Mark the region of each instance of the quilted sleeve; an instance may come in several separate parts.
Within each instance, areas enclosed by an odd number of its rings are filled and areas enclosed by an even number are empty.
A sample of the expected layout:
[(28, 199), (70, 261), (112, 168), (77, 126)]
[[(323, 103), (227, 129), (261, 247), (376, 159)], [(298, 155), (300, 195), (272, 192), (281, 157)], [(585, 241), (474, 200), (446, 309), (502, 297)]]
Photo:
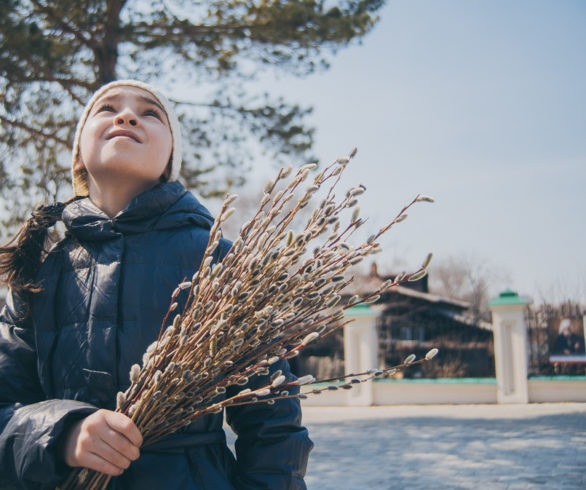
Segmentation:
[(17, 296), (9, 294), (6, 305), (0, 314), (0, 488), (24, 488), (29, 489), (54, 488), (56, 484), (66, 476), (69, 469), (57, 454), (60, 438), (73, 422), (88, 415), (97, 409), (91, 405), (71, 400), (46, 399), (38, 379), (34, 337), (30, 322), (20, 320), (19, 312), (19, 300)]

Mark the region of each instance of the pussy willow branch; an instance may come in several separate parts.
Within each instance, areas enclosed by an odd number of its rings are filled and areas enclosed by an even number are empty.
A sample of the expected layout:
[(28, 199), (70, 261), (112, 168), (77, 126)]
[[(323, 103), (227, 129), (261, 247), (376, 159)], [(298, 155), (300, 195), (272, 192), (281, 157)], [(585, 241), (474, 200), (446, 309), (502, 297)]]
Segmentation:
[[(170, 307), (164, 319), (159, 336), (143, 356), (142, 366), (134, 365), (130, 372), (131, 386), (117, 397), (117, 410), (127, 414), (142, 432), (145, 445), (151, 444), (211, 413), (217, 413), (227, 406), (262, 402), (271, 403), (282, 397), (302, 397), (323, 391), (321, 387), (300, 394), (288, 392), (308, 382), (287, 380), (280, 371), (272, 372), (269, 383), (255, 390), (246, 387), (255, 376), (271, 374), (272, 366), (279, 361), (295, 356), (309, 343), (345, 325), (344, 310), (358, 304), (375, 302), (384, 291), (404, 281), (413, 280), (425, 274), (431, 255), (426, 259), (419, 270), (410, 274), (404, 273), (361, 298), (355, 295), (344, 305), (340, 304), (342, 291), (353, 281), (347, 274), (348, 270), (369, 255), (381, 250), (376, 240), (393, 226), (406, 218), (406, 210), (419, 201), (432, 201), (426, 196), (417, 196), (388, 224), (355, 249), (345, 242), (365, 221), (359, 217), (358, 198), (366, 189), (361, 185), (350, 189), (342, 200), (336, 201), (334, 190), (354, 152), (347, 158), (339, 159), (322, 170), (288, 211), (285, 207), (308, 177), (314, 165), (302, 166), (286, 183), (292, 168), (281, 169), (275, 179), (267, 182), (259, 207), (251, 220), (243, 225), (239, 235), (221, 262), (215, 261), (221, 237), (220, 226), (234, 210), (230, 206), (236, 196), (227, 196), (210, 231), (208, 243), (199, 268), (190, 280), (182, 282), (172, 294)], [(110, 478), (92, 471), (75, 470), (62, 488), (104, 488)], [(287, 230), (293, 220), (325, 183), (330, 184), (325, 197), (309, 217), (301, 231)], [(184, 309), (173, 318), (172, 325), (167, 326), (168, 319), (176, 308), (180, 294), (186, 295)], [(353, 209), (352, 218), (346, 226), (341, 226), (339, 213)], [(380, 375), (375, 372), (352, 375), (361, 382)], [(319, 238), (323, 241), (308, 255), (308, 246)], [(226, 390), (234, 385), (241, 391), (230, 398)], [(347, 389), (356, 381), (339, 385)], [(324, 389), (336, 389), (334, 384)]]

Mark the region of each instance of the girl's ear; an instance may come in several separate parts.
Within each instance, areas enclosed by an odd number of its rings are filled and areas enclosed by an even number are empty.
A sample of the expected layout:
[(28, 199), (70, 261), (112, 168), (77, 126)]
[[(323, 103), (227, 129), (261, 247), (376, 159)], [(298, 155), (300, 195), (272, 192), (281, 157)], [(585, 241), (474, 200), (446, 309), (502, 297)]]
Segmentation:
[(85, 166), (81, 160), (81, 156), (79, 153), (76, 157), (74, 162), (73, 163), (72, 167), (75, 172), (79, 172), (83, 170), (85, 170)]

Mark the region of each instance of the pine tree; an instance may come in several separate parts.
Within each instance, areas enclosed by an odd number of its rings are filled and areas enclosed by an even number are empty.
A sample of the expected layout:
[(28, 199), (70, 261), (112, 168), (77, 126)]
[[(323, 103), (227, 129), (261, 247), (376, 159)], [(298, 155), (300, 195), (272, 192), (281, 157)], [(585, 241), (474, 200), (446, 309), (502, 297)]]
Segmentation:
[(263, 154), (280, 164), (289, 159), (304, 163), (312, 159), (313, 128), (307, 127), (305, 116), (312, 110), (266, 94), (253, 94), (242, 85), (256, 79), (265, 68), (304, 76), (328, 66), (328, 57), (338, 49), (362, 38), (375, 24), (384, 0), (251, 0), (205, 1), (161, 0), (0, 0), (0, 199), (13, 211), (16, 201), (26, 206), (42, 197), (47, 200), (69, 196), (70, 152), (76, 121), (88, 96), (103, 84), (116, 79), (132, 77), (157, 85), (169, 94), (190, 94), (175, 99), (186, 139), (182, 180), (202, 195), (213, 195), (241, 182), (255, 155)]

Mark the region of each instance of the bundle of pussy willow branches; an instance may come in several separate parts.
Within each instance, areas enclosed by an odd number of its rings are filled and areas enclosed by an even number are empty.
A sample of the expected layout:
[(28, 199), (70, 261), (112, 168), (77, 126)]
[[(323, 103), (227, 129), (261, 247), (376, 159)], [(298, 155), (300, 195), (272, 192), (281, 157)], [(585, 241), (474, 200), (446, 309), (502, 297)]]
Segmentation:
[[(345, 240), (365, 222), (359, 217), (358, 197), (366, 189), (361, 185), (351, 188), (337, 201), (334, 191), (348, 162), (355, 155), (354, 150), (348, 158), (339, 159), (317, 174), (310, 185), (304, 184), (315, 165), (306, 165), (292, 175), (291, 168), (281, 169), (275, 179), (266, 183), (258, 211), (242, 228), (227, 255), (220, 261), (213, 261), (221, 236), (220, 226), (235, 211), (230, 206), (237, 196), (227, 196), (210, 232), (210, 238), (201, 265), (190, 280), (179, 284), (174, 293), (158, 339), (150, 345), (143, 357), (142, 366), (133, 365), (130, 373), (131, 385), (124, 393), (118, 393), (116, 410), (129, 416), (141, 431), (145, 447), (208, 414), (220, 412), (224, 407), (252, 403), (272, 403), (278, 398), (316, 394), (329, 389), (346, 389), (375, 377), (384, 376), (404, 367), (429, 360), (438, 352), (434, 349), (418, 362), (412, 354), (401, 365), (325, 380), (327, 385), (318, 385), (311, 374), (292, 381), (278, 370), (272, 373), (271, 366), (282, 359), (294, 357), (310, 342), (348, 323), (343, 310), (358, 304), (375, 302), (385, 290), (404, 281), (416, 280), (424, 276), (431, 259), (431, 253), (418, 270), (385, 282), (376, 290), (363, 297), (353, 296), (347, 301), (340, 303), (342, 291), (352, 280), (347, 271), (367, 256), (381, 251), (378, 238), (407, 217), (406, 210), (417, 202), (433, 201), (431, 197), (419, 195), (400, 211), (394, 219), (357, 247), (350, 246)], [(110, 479), (107, 475), (85, 469), (75, 469), (60, 489), (104, 489)], [(326, 192), (301, 231), (290, 230), (292, 220), (320, 189)], [(270, 374), (266, 385), (253, 389), (247, 386), (253, 376)], [(188, 291), (187, 299), (181, 312), (176, 314), (179, 295)], [(233, 386), (239, 387), (235, 395), (229, 396), (226, 390)], [(348, 213), (347, 223), (342, 225), (343, 214)]]

